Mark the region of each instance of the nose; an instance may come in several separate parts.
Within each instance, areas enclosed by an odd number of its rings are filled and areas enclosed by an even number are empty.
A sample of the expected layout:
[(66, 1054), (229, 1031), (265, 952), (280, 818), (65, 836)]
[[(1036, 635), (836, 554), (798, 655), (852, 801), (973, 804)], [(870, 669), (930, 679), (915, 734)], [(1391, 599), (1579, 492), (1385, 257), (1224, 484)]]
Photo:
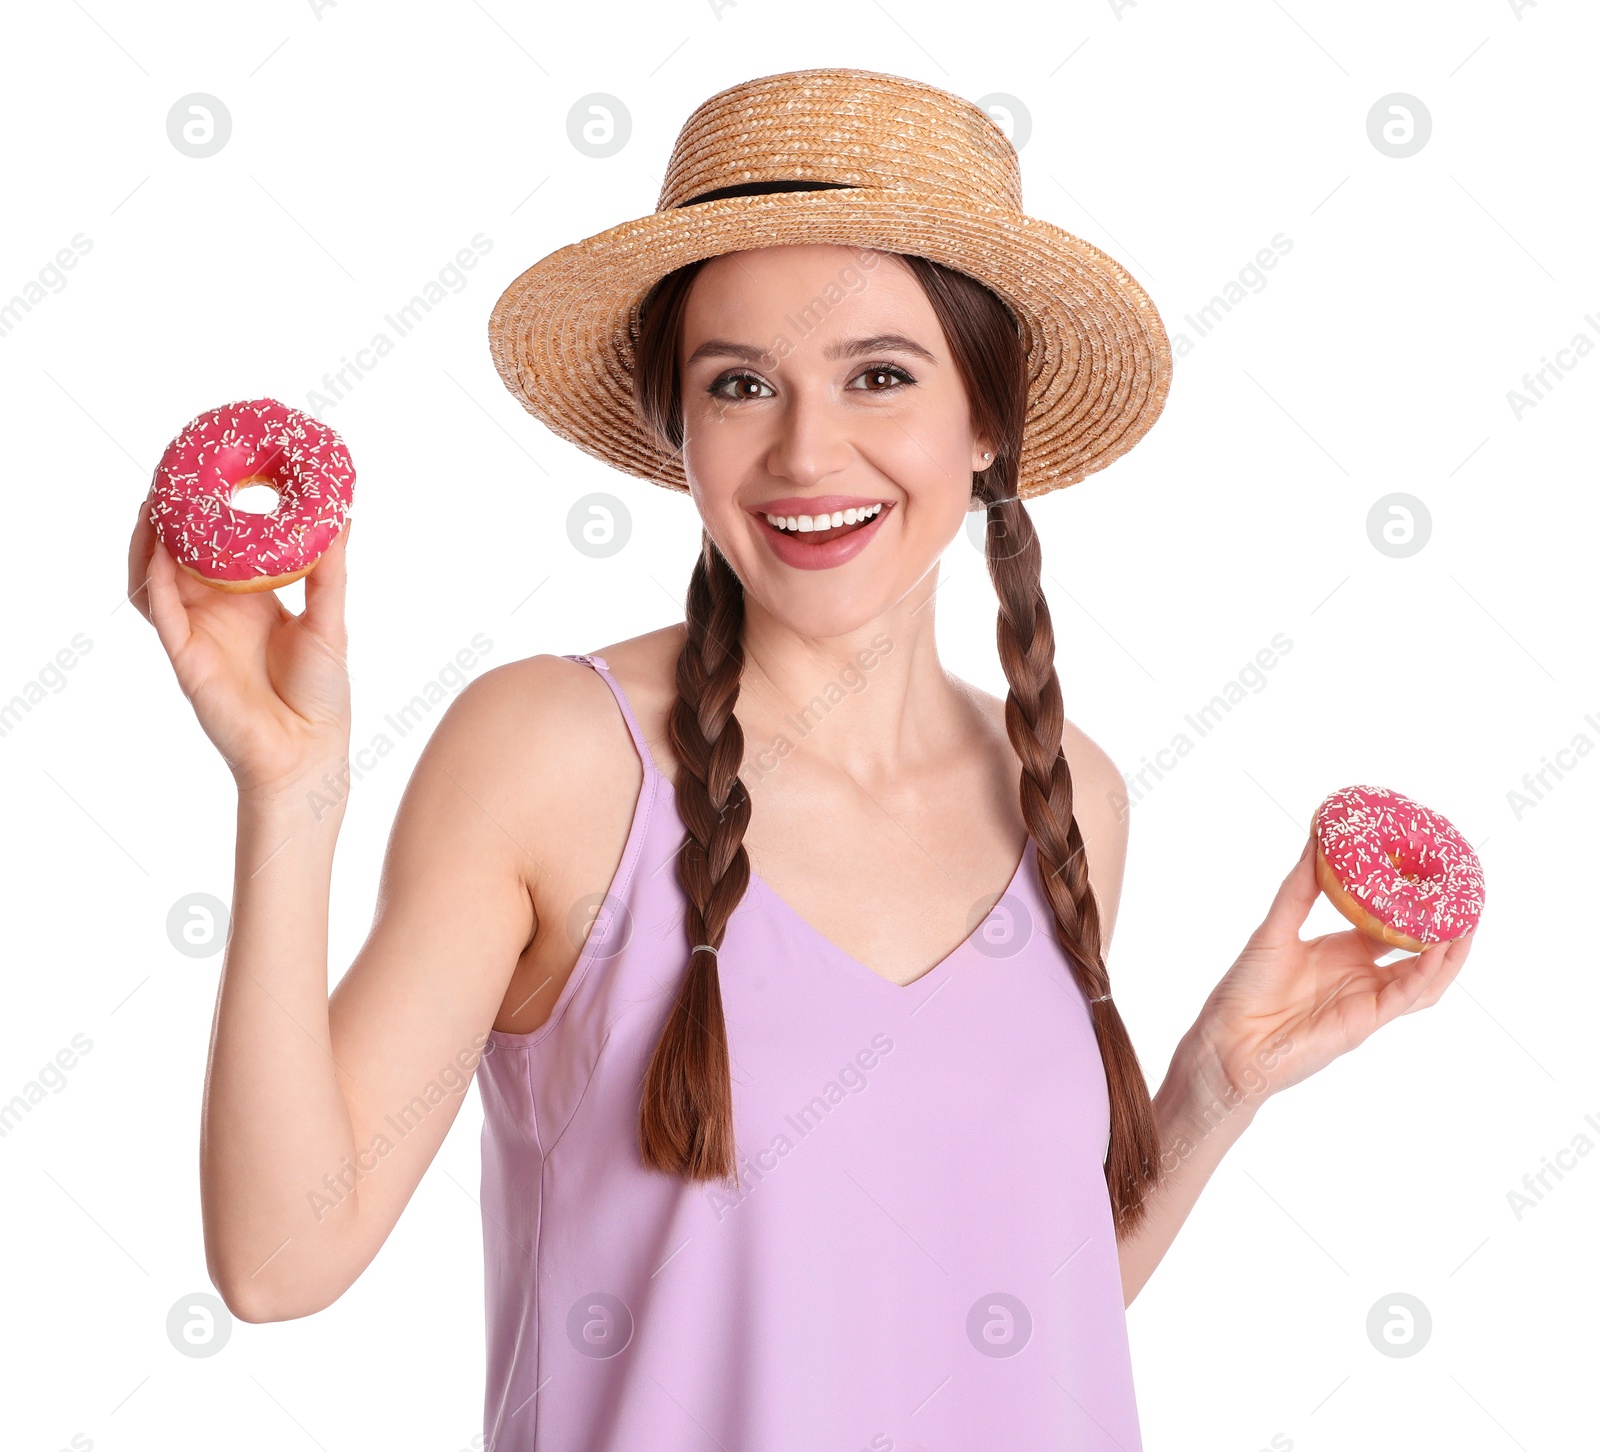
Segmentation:
[(783, 408), (775, 416), (774, 433), (766, 460), (769, 473), (808, 490), (847, 468), (854, 452), (840, 408), (828, 397), (826, 388), (811, 389), (791, 386)]

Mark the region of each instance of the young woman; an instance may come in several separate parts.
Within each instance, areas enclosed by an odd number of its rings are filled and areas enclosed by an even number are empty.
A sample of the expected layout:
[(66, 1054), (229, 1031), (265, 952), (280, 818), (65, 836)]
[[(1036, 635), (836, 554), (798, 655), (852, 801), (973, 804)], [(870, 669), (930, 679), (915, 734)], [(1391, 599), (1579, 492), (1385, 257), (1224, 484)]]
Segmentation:
[[(982, 112), (946, 92), (894, 77), (834, 69), (763, 78), (710, 99), (683, 128), (655, 216), (555, 254), (511, 284), (490, 325), (500, 372), (531, 410), (594, 454), (690, 495), (705, 528), (682, 623), (575, 657), (539, 656), (489, 671), (457, 697), (422, 754), (395, 822), (372, 934), (328, 998), (328, 885), (343, 805), (311, 813), (306, 789), (343, 766), (351, 727), (343, 609), (349, 529), (307, 578), (303, 616), (265, 597), (216, 593), (177, 571), (142, 515), (130, 548), (130, 587), (239, 787), (235, 896), (207, 1079), (202, 1162), (207, 1261), (230, 1308), (252, 1322), (305, 1316), (335, 1301), (383, 1244), (448, 1129), (474, 1069), (483, 1095), (489, 1446), (551, 1449), (1139, 1447), (1124, 1310), (1165, 1252), (1218, 1161), (1267, 1096), (1313, 1072), (1397, 1015), (1435, 1002), (1462, 964), (1470, 939), (1378, 968), (1386, 947), (1352, 930), (1299, 940), (1316, 888), (1308, 842), (1238, 960), (1208, 997), (1152, 1101), (1106, 974), (1127, 844), (1120, 775), (1104, 751), (1066, 719), (1035, 531), (1022, 500), (1101, 468), (1149, 428), (1165, 394), (1169, 354), (1149, 300), (1108, 257), (1021, 213), (1014, 151)], [(1007, 700), (965, 685), (940, 666), (933, 627), (941, 554), (983, 505)]]

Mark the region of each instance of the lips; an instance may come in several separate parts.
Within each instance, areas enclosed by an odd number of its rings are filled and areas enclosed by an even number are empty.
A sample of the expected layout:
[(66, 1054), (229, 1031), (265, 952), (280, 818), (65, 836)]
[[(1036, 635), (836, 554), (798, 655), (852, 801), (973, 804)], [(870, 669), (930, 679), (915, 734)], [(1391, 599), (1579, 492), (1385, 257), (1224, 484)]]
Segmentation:
[[(749, 508), (763, 537), (780, 561), (800, 569), (827, 569), (843, 563), (863, 550), (893, 507), (893, 502), (846, 496), (819, 496), (811, 498), (782, 498)], [(823, 517), (831, 522), (818, 529)], [(783, 526), (773, 524), (773, 520), (784, 520)]]

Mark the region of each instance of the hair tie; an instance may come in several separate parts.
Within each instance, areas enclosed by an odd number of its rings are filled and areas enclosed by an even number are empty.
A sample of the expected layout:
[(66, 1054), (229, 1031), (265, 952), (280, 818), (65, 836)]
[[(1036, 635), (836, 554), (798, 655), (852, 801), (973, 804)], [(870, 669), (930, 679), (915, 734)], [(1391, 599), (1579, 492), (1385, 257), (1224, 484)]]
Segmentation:
[(696, 953), (700, 951), (709, 951), (714, 957), (718, 956), (718, 949), (711, 945), (704, 944), (697, 945), (691, 949), (691, 957)]
[(984, 501), (988, 505), (993, 505), (1002, 504), (1010, 502), (1016, 502), (1020, 499), (1020, 495), (1016, 496), (1011, 496), (1007, 498), (991, 499)]
[(1112, 996), (1109, 992), (1108, 994), (1089, 999), (1089, 1002), (1094, 1003), (1104, 1001), (1108, 1001)]

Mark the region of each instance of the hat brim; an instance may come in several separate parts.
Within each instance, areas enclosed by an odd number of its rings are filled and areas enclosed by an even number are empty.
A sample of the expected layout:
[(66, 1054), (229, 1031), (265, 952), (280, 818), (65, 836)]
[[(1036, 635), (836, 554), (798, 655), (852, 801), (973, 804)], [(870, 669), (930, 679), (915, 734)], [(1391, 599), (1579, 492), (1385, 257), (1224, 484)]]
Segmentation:
[(661, 276), (692, 261), (735, 251), (790, 244), (828, 243), (919, 255), (980, 279), (1009, 305), (1023, 328), (1030, 390), (1017, 492), (1025, 499), (1078, 481), (1124, 454), (1152, 427), (1165, 402), (1171, 378), (1171, 349), (1161, 318), (1145, 290), (1110, 256), (1049, 222), (1009, 209), (926, 192), (840, 188), (726, 198), (650, 214), (564, 247), (534, 264), (509, 284), (491, 312), (488, 332), (493, 361), (505, 386), (551, 430), (603, 462), (671, 489), (687, 492), (680, 453), (664, 453), (637, 420), (631, 405), (634, 309)]

